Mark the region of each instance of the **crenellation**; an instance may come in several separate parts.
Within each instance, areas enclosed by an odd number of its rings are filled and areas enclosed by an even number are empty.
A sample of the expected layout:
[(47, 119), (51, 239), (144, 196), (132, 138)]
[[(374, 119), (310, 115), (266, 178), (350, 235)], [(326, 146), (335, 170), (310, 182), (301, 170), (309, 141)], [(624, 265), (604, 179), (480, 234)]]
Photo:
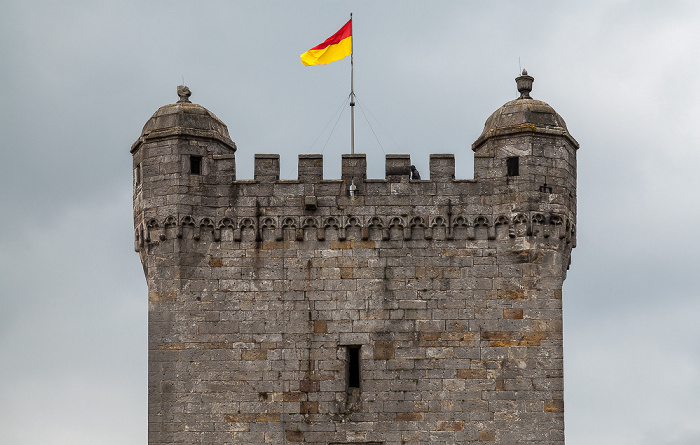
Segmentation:
[(404, 182), (409, 179), (410, 171), (410, 155), (396, 154), (387, 154), (385, 158), (385, 177), (388, 182)]
[(455, 179), (455, 159), (454, 154), (431, 154), (429, 160), (430, 180), (437, 182), (447, 182)]
[(309, 154), (301, 155), (300, 153), (298, 161), (298, 180), (305, 183), (316, 183), (323, 180), (323, 154)]
[(277, 154), (255, 154), (254, 161), (254, 180), (260, 183), (267, 184), (272, 182), (279, 181), (280, 169), (280, 156)]
[(348, 189), (353, 185), (359, 189), (355, 189), (355, 194), (362, 194), (364, 187), (364, 183), (366, 179), (366, 174), (367, 166), (365, 154), (342, 154), (341, 178)]

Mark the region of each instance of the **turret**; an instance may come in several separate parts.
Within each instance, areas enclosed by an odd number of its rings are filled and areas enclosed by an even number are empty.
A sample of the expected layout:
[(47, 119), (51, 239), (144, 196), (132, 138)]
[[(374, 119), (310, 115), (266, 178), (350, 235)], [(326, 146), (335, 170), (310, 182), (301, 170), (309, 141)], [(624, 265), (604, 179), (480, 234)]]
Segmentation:
[(544, 102), (530, 97), (534, 79), (524, 69), (522, 76), (515, 79), (521, 96), (516, 99), (508, 102), (493, 113), (487, 120), (482, 135), (471, 145), (475, 155), (475, 180), (503, 178), (507, 184), (520, 184), (523, 180), (551, 187), (553, 193), (570, 193), (575, 196), (576, 182), (576, 172), (575, 155), (579, 144), (569, 133), (564, 120), (551, 106)]
[[(157, 110), (144, 126), (141, 135), (131, 148), (133, 159), (135, 250), (139, 251), (145, 269), (149, 268), (143, 248), (150, 243), (160, 241), (149, 238), (155, 233), (164, 238), (169, 230), (181, 231), (183, 226), (180, 216), (196, 214), (213, 217), (214, 207), (225, 203), (217, 202), (218, 197), (224, 195), (220, 187), (229, 187), (235, 179), (235, 156), (236, 146), (230, 137), (226, 125), (207, 109), (188, 100), (192, 92), (185, 86), (179, 86), (177, 90), (179, 99), (176, 103), (163, 106)], [(170, 238), (182, 238), (182, 233), (176, 233)], [(164, 220), (164, 216), (176, 218), (174, 220)]]
[(576, 154), (579, 144), (570, 134), (562, 117), (548, 104), (530, 96), (534, 79), (524, 69), (521, 76), (515, 79), (520, 97), (508, 102), (497, 110), (487, 119), (483, 132), (473, 144), (475, 180), (492, 186), (494, 213), (505, 213), (509, 210), (514, 216), (521, 215), (527, 218), (529, 234), (537, 240), (538, 230), (541, 238), (557, 237), (567, 238), (567, 255), (575, 244), (576, 192)]

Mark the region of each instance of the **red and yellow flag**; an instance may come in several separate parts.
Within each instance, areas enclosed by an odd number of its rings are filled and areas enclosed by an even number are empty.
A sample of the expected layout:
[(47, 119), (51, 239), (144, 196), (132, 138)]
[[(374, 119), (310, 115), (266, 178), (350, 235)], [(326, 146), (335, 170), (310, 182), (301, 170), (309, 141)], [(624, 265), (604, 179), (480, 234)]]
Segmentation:
[(301, 61), (305, 66), (327, 64), (342, 59), (347, 56), (352, 54), (352, 19), (350, 19), (340, 30), (320, 44), (301, 54)]

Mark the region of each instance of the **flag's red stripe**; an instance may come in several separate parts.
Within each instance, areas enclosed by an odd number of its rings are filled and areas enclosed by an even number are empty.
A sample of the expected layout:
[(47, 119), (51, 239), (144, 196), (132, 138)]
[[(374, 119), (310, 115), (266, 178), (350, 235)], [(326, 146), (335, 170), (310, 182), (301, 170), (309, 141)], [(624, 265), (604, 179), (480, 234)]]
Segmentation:
[(340, 30), (320, 44), (310, 49), (315, 50), (323, 49), (331, 45), (336, 44), (340, 42), (346, 38), (352, 36), (352, 19), (350, 19)]

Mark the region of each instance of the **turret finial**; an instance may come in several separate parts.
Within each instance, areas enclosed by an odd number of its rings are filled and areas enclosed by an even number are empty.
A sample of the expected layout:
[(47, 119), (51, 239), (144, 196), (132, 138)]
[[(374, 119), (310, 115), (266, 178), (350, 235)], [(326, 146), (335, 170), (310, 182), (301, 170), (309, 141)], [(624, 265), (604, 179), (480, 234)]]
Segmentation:
[(189, 97), (191, 96), (191, 92), (190, 90), (187, 86), (181, 85), (177, 87), (177, 93), (179, 97), (178, 103), (190, 103)]
[(534, 79), (533, 77), (528, 75), (526, 70), (524, 68), (522, 71), (522, 75), (516, 78), (517, 89), (521, 94), (519, 99), (531, 99), (529, 94), (532, 90), (532, 86)]

